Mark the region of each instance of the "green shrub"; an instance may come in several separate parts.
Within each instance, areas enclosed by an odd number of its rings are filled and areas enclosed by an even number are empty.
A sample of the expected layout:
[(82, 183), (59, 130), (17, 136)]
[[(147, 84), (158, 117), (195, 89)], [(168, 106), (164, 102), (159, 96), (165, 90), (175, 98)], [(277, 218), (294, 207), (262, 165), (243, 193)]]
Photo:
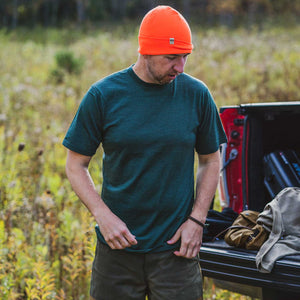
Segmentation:
[(83, 64), (83, 59), (81, 58), (77, 58), (75, 57), (73, 52), (71, 51), (66, 50), (58, 52), (57, 52), (55, 56), (56, 63), (58, 68), (61, 69), (65, 70), (67, 73), (72, 74), (80, 74), (82, 70)]
[(74, 53), (72, 51), (66, 50), (62, 50), (57, 52), (56, 51), (55, 58), (56, 66), (51, 69), (50, 72), (49, 77), (50, 81), (55, 83), (56, 84), (61, 84), (65, 81), (65, 77), (68, 75), (77, 75), (81, 74), (83, 68), (84, 62), (83, 58), (81, 57), (79, 58), (75, 57)]

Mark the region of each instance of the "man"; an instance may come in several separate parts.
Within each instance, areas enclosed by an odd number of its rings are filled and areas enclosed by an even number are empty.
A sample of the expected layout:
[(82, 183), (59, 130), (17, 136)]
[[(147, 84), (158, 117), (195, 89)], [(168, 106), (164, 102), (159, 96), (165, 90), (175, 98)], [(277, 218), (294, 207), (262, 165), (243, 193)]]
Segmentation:
[[(193, 48), (190, 29), (186, 21), (180, 13), (168, 6), (159, 6), (147, 13), (141, 24), (139, 32), (139, 58), (133, 66), (109, 76), (94, 84), (85, 95), (63, 143), (68, 148), (66, 172), (74, 190), (93, 215), (97, 223), (96, 230), (98, 239), (91, 280), (91, 297), (98, 300), (137, 299), (145, 299), (145, 295), (152, 300), (174, 299), (191, 300), (202, 299), (202, 286), (200, 269), (196, 257), (200, 249), (205, 218), (217, 186), (220, 166), (219, 145), (227, 141), (216, 107), (208, 89), (201, 81), (183, 73), (186, 61)], [(103, 165), (103, 183), (101, 197), (97, 192), (88, 171), (89, 162), (101, 142), (104, 150)], [(194, 193), (194, 154), (195, 148), (198, 154), (199, 162), (195, 198)]]

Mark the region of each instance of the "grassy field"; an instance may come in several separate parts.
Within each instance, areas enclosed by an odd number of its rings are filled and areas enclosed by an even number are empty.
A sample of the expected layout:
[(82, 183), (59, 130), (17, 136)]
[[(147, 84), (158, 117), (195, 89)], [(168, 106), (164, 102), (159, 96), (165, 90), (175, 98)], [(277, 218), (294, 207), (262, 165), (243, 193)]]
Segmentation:
[[(129, 26), (119, 26), (110, 30), (98, 29), (88, 30), (68, 29), (58, 30), (37, 28), (33, 30), (0, 31), (0, 159), (1, 163), (0, 174), (0, 298), (4, 300), (23, 299), (88, 299), (88, 294), (91, 263), (95, 245), (94, 221), (72, 191), (65, 175), (64, 169), (66, 152), (61, 142), (82, 97), (91, 84), (104, 76), (134, 63), (137, 56), (137, 29)], [(218, 106), (250, 102), (287, 101), (300, 100), (300, 26), (286, 28), (273, 26), (262, 29), (231, 29), (221, 28), (209, 29), (193, 28), (195, 50), (188, 60), (186, 71), (205, 82), (211, 90)], [(205, 299), (249, 299), (244, 296), (217, 289), (211, 281), (205, 281)], [(100, 192), (101, 186), (101, 150), (98, 151), (90, 171)]]

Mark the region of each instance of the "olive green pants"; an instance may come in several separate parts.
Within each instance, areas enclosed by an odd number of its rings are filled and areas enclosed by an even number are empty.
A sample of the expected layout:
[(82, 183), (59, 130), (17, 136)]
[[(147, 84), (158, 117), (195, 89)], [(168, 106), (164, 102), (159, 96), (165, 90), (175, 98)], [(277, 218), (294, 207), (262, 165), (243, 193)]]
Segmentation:
[(202, 299), (202, 280), (200, 267), (198, 261), (175, 256), (172, 251), (168, 251), (156, 253), (134, 253), (121, 250), (112, 250), (106, 245), (98, 241), (92, 271), (90, 296), (96, 300), (145, 300), (146, 294), (149, 300), (197, 300)]

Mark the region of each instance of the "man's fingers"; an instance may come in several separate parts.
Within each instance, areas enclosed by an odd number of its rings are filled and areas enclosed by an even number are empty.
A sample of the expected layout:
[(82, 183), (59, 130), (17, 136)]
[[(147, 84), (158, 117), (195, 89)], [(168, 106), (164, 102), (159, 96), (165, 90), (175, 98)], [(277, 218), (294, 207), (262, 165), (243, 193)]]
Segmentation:
[(131, 246), (137, 244), (137, 241), (133, 235), (127, 230), (124, 230), (120, 233), (111, 235), (107, 240), (108, 245), (113, 249), (123, 249)]
[(124, 236), (126, 240), (131, 245), (129, 246), (133, 245), (136, 245), (137, 243), (136, 237), (133, 235), (128, 231)]
[(107, 242), (111, 249), (118, 249), (120, 250), (131, 246), (131, 244), (125, 239), (117, 239), (116, 237), (116, 239), (108, 241)]
[(188, 248), (186, 252), (186, 253), (185, 257), (188, 258), (192, 258), (193, 256), (193, 248)]
[(132, 245), (136, 245), (137, 243), (137, 242), (134, 236), (130, 234), (125, 236), (124, 236), (119, 240), (119, 244), (120, 243), (122, 247), (121, 249), (128, 248), (126, 247), (131, 247)]
[(181, 245), (179, 250), (174, 252), (175, 255), (180, 256), (187, 258), (191, 258), (195, 257), (199, 253), (201, 244), (193, 242), (194, 241), (184, 242), (182, 241)]
[(174, 253), (176, 256), (180, 256), (185, 257), (187, 250), (186, 248), (181, 246), (179, 251), (175, 251)]
[(192, 257), (196, 257), (199, 253), (200, 251), (200, 247), (195, 247), (192, 254)]
[(174, 254), (178, 256), (186, 257), (186, 256), (188, 252), (188, 244), (182, 243), (181, 243), (179, 251), (175, 251)]
[(110, 248), (114, 250), (117, 249), (122, 249), (122, 247), (120, 243), (116, 240), (115, 241), (111, 241), (107, 242)]
[(168, 241), (166, 242), (169, 244), (173, 244), (175, 243), (180, 239), (181, 235), (181, 226), (176, 232), (172, 238)]
[(174, 254), (177, 256), (185, 257), (186, 258), (191, 258), (196, 257), (200, 250), (198, 250), (198, 247), (191, 248), (181, 247), (179, 251), (175, 251)]

